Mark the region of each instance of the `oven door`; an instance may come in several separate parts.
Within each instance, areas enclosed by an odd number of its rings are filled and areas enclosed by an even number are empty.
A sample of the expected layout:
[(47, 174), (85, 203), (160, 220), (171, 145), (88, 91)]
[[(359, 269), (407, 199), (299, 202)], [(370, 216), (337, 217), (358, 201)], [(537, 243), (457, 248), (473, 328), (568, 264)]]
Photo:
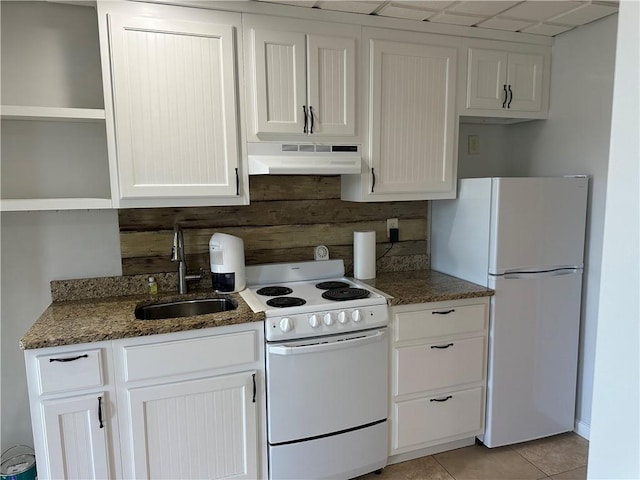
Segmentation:
[(368, 425), (387, 418), (388, 346), (386, 327), (371, 330), (286, 342), (267, 344), (267, 394), (269, 441), (271, 445), (322, 436)]

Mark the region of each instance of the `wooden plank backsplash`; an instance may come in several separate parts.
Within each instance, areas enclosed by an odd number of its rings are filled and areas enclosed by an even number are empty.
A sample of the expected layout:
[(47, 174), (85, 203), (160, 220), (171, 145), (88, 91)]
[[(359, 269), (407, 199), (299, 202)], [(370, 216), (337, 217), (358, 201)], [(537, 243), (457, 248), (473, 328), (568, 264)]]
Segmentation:
[[(208, 242), (213, 233), (220, 232), (238, 236), (244, 240), (246, 265), (289, 261), (313, 260), (315, 245), (327, 245), (331, 258), (344, 258), (348, 274), (352, 274), (353, 252), (353, 232), (360, 230), (376, 230), (378, 258), (377, 267), (380, 272), (415, 268), (428, 268), (427, 244), (428, 206), (427, 201), (409, 202), (356, 203), (340, 201), (340, 176), (250, 176), (250, 206), (119, 209), (119, 217), (123, 275), (176, 271), (176, 265), (170, 262), (173, 228), (176, 222), (180, 223), (184, 231), (187, 264), (190, 270), (201, 268), (209, 270)], [(400, 241), (393, 246), (387, 241), (386, 218), (399, 218)]]

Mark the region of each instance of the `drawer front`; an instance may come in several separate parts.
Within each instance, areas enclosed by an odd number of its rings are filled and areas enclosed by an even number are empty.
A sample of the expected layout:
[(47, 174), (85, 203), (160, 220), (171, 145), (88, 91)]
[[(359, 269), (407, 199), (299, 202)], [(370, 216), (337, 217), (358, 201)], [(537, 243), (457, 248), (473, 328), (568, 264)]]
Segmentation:
[(45, 394), (99, 387), (103, 386), (102, 349), (92, 349), (94, 350), (72, 351), (67, 352), (62, 351), (58, 354), (50, 354), (37, 357), (40, 394)]
[(396, 334), (395, 341), (403, 341), (438, 336), (452, 335), (471, 332), (480, 332), (486, 328), (486, 304), (481, 304), (446, 307), (441, 308), (399, 313), (395, 315), (396, 322), (395, 329)]
[(469, 383), (483, 381), (485, 373), (485, 337), (474, 337), (467, 339), (446, 341), (428, 344), (394, 349), (397, 376), (394, 388), (394, 395), (400, 395), (444, 388)]
[(126, 382), (174, 375), (186, 374), (250, 363), (257, 361), (256, 331), (247, 331), (238, 333), (145, 345), (138, 346), (124, 347), (124, 364), (125, 378)]
[(473, 389), (465, 390), (396, 403), (393, 407), (393, 431), (392, 448), (397, 449), (446, 439), (451, 437), (463, 435), (473, 436), (482, 433), (483, 427), (484, 389), (480, 387)]

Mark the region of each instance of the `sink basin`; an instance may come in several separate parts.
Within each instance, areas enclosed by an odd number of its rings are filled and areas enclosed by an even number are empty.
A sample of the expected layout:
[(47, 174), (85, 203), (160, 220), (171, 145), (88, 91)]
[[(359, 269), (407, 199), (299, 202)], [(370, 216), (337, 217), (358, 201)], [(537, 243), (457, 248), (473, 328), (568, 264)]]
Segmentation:
[(212, 313), (234, 310), (239, 306), (234, 300), (223, 298), (213, 298), (211, 299), (206, 299), (186, 300), (138, 306), (135, 310), (135, 318), (142, 320), (152, 320), (181, 317), (188, 317)]

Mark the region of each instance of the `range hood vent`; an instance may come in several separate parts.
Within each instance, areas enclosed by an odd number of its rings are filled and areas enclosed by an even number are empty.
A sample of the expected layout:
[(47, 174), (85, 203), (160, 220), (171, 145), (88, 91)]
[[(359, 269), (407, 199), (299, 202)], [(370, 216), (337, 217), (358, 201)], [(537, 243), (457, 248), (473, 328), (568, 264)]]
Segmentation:
[(254, 175), (270, 174), (275, 175), (320, 175), (361, 174), (361, 158), (360, 145), (305, 144), (248, 143), (248, 152), (249, 174)]

